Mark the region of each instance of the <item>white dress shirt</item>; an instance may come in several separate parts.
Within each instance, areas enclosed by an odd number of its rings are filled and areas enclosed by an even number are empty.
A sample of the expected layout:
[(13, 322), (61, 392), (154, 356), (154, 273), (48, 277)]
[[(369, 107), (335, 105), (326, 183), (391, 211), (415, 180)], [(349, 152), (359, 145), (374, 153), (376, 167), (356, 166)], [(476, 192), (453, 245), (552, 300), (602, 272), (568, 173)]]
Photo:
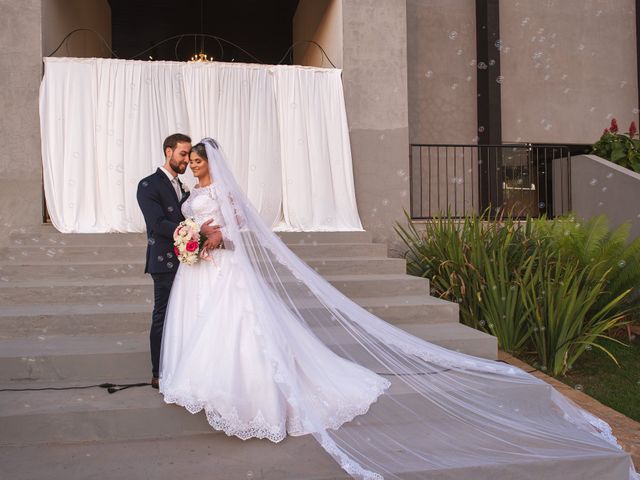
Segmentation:
[(169, 171), (162, 166), (160, 168), (167, 176), (170, 181), (179, 200), (182, 198), (182, 190), (176, 176), (172, 175)]

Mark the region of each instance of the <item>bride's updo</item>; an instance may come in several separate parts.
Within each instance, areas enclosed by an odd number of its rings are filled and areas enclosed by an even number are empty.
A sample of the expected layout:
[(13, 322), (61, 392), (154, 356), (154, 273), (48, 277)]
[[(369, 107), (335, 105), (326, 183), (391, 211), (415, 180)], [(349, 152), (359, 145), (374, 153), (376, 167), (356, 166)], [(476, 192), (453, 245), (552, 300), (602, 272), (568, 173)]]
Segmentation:
[(208, 162), (208, 156), (207, 158), (206, 148), (204, 143), (200, 142), (192, 146), (192, 152), (194, 152), (203, 159)]

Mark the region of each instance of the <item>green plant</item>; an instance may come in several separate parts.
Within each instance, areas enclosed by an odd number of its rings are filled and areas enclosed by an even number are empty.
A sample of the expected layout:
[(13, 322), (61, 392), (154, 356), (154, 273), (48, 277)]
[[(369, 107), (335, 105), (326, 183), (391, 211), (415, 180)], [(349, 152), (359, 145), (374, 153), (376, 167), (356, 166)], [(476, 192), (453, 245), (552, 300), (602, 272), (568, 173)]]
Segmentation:
[(613, 117), (610, 127), (605, 129), (600, 139), (592, 146), (592, 152), (597, 155), (619, 165), (634, 171), (640, 173), (640, 139), (634, 138), (637, 132), (637, 128), (635, 122), (631, 123), (628, 133), (625, 134), (619, 133), (616, 119)]
[[(477, 329), (483, 329), (479, 322), (480, 314), (477, 303), (473, 298), (482, 286), (478, 282), (478, 277), (474, 272), (475, 267), (470, 256), (469, 239), (482, 236), (476, 217), (471, 217), (462, 225), (449, 216), (438, 218), (426, 224), (424, 232), (419, 232), (406, 211), (407, 227), (396, 223), (395, 229), (409, 250), (404, 254), (407, 261), (407, 270), (409, 274), (430, 279), (432, 294), (459, 303), (462, 322)], [(464, 228), (465, 232), (461, 233), (459, 228)]]
[(523, 347), (529, 335), (520, 297), (520, 288), (514, 283), (515, 273), (522, 265), (528, 254), (531, 242), (528, 238), (532, 225), (530, 219), (522, 227), (510, 215), (494, 214), (488, 209), (480, 215), (473, 215), (460, 220), (448, 216), (437, 218), (425, 224), (423, 232), (419, 232), (408, 215), (406, 228), (398, 224), (395, 229), (409, 250), (405, 254), (408, 272), (413, 275), (425, 277), (431, 280), (432, 295), (459, 303), (462, 323), (496, 336), (502, 349), (516, 354)]
[(465, 324), (495, 335), (502, 350), (517, 354), (532, 351), (537, 357), (537, 362), (553, 375), (563, 375), (589, 347), (602, 348), (598, 342), (610, 328), (624, 324), (628, 313), (639, 311), (640, 297), (632, 292), (640, 283), (640, 239), (628, 245), (628, 226), (609, 231), (605, 218), (595, 218), (582, 224), (571, 216), (551, 220), (540, 219), (517, 222), (508, 215), (492, 215), (489, 209), (481, 214), (455, 220), (448, 215), (426, 223), (420, 232), (407, 214), (407, 227), (397, 224), (396, 231), (407, 247), (406, 256), (409, 273), (431, 279), (432, 294), (459, 303), (461, 320)]
[(614, 308), (614, 312), (618, 310), (623, 310), (633, 313), (640, 311), (640, 297), (637, 290), (640, 285), (640, 237), (629, 243), (630, 225), (624, 224), (613, 230), (609, 229), (607, 218), (603, 215), (594, 217), (585, 222), (580, 222), (572, 215), (551, 220), (544, 219), (534, 219), (533, 228), (539, 239), (550, 242), (549, 248), (556, 251), (567, 261), (577, 261), (580, 269), (589, 269), (592, 278), (600, 278), (609, 270), (601, 289), (608, 294), (600, 297), (593, 306), (594, 310), (599, 310), (607, 303), (607, 299), (616, 297), (625, 291), (631, 290), (630, 294)]
[[(606, 349), (597, 342), (602, 338), (609, 338), (604, 333), (623, 322), (625, 311), (616, 308), (630, 291), (628, 289), (612, 299), (603, 289), (610, 271), (605, 272), (598, 278), (594, 278), (594, 269), (581, 267), (577, 261), (565, 261), (557, 252), (548, 251), (541, 254), (537, 259), (533, 256), (527, 260), (529, 267), (525, 270), (532, 275), (531, 281), (523, 282), (523, 293), (522, 298), (528, 313), (527, 317), (531, 331), (530, 341), (542, 370), (554, 376), (564, 375), (587, 348), (595, 347), (601, 349), (617, 364), (616, 358)], [(608, 300), (603, 305), (599, 300), (604, 297)], [(537, 264), (536, 268), (531, 268), (535, 260)]]

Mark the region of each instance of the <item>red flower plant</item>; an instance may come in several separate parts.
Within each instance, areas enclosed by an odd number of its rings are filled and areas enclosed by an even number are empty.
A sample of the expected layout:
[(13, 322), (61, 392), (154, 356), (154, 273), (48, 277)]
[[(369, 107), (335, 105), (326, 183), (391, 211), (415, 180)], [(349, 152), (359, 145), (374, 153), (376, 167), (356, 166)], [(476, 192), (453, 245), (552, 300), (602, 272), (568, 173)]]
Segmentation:
[(637, 126), (635, 121), (632, 121), (629, 127), (629, 131), (628, 132), (630, 137), (633, 138), (638, 132)]
[(197, 241), (189, 241), (186, 246), (186, 250), (189, 252), (194, 252), (198, 249), (199, 245)]
[(609, 128), (605, 128), (603, 132), (603, 136), (604, 135), (610, 134)]
[(610, 128), (610, 132), (613, 133), (617, 133), (618, 131), (618, 127), (617, 120), (614, 118), (612, 118)]

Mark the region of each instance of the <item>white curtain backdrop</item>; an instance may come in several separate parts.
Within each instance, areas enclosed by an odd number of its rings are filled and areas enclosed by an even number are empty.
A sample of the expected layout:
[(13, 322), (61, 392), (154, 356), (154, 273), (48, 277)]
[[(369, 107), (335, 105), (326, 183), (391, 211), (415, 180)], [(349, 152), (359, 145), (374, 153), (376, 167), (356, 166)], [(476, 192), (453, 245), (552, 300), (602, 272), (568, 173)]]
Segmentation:
[[(216, 138), (225, 150), (237, 180), (267, 223), (277, 230), (320, 231), (361, 230), (355, 197), (351, 157), (340, 70), (305, 67), (226, 63), (149, 62), (106, 59), (45, 58), (45, 72), (40, 91), (40, 114), (45, 197), (53, 225), (62, 232), (143, 232), (144, 224), (135, 196), (138, 181), (163, 164), (162, 140), (176, 131), (190, 135), (195, 142), (206, 136)], [(191, 187), (195, 182), (189, 171), (182, 180)]]

